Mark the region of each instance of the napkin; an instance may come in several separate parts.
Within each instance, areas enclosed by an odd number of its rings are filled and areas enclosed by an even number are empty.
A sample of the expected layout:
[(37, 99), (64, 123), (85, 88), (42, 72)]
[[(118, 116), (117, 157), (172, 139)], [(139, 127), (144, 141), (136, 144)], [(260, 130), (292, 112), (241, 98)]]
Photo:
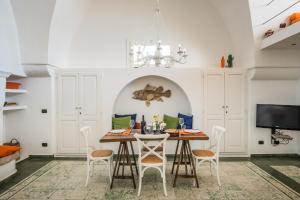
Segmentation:
[(179, 131), (179, 134), (182, 135), (195, 135), (202, 136), (207, 135), (205, 133), (200, 131), (201, 132), (194, 133), (182, 131)]

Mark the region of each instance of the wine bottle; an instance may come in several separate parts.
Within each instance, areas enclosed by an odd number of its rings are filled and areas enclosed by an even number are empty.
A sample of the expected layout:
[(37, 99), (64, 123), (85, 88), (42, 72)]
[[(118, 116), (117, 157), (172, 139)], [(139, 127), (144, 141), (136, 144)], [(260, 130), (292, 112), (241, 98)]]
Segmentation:
[(145, 120), (144, 115), (142, 115), (141, 128), (141, 134), (145, 134), (145, 133), (144, 129), (146, 125), (146, 121)]

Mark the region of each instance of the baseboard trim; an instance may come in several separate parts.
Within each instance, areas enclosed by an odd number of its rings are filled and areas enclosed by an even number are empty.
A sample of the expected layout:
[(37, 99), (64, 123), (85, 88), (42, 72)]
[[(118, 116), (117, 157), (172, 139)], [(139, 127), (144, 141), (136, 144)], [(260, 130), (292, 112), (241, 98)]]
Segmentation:
[(64, 158), (62, 157), (71, 158), (81, 158), (86, 157), (86, 154), (54, 154), (54, 158)]
[(29, 158), (54, 158), (54, 155), (29, 155)]
[(300, 155), (298, 154), (251, 154), (250, 156), (251, 158), (268, 157), (285, 157), (296, 158), (300, 158)]
[[(226, 155), (222, 154), (224, 155), (220, 155), (220, 160), (225, 161), (229, 160), (227, 161), (238, 160), (236, 161), (245, 160), (245, 161), (251, 159), (249, 158), (262, 157), (283, 157), (300, 158), (300, 155), (298, 154), (251, 154), (250, 156), (248, 155)], [(52, 155), (28, 155), (30, 156), (26, 158), (22, 160), (22, 161), (28, 158), (47, 158), (51, 159), (64, 158), (71, 158), (69, 159), (76, 158), (84, 158), (87, 156), (84, 154), (56, 154)], [(170, 159), (174, 159), (174, 154), (166, 154), (166, 156)], [(136, 155), (135, 153), (135, 157), (138, 157), (137, 153)], [(115, 157), (118, 155), (114, 154), (114, 158)]]

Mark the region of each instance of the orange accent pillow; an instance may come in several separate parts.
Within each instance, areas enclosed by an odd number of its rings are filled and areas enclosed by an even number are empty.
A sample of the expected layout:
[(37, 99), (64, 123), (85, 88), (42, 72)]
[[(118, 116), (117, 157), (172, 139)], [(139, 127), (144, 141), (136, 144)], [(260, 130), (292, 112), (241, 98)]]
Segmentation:
[(18, 151), (20, 151), (21, 148), (17, 146), (0, 146), (0, 158), (3, 157), (5, 157), (13, 154)]

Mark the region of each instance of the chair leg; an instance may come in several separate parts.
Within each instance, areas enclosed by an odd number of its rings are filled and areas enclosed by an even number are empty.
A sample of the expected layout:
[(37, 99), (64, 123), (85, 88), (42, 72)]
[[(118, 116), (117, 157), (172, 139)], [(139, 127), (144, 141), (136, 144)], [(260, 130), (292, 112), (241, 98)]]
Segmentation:
[(163, 184), (164, 194), (167, 198), (166, 182), (166, 179), (165, 166), (163, 166)]
[(217, 177), (218, 185), (221, 186), (221, 184), (219, 174), (219, 163), (220, 162), (216, 161), (216, 167)]
[(108, 166), (109, 180), (111, 184), (112, 179), (111, 174), (111, 168), (112, 164), (111, 164), (112, 162), (112, 158), (109, 158), (108, 161)]
[(210, 166), (210, 172), (212, 176), (212, 162), (211, 161), (209, 162)]
[(94, 161), (90, 161), (90, 175), (92, 178), (94, 171)]
[(89, 179), (90, 173), (90, 162), (91, 161), (87, 160), (87, 174), (85, 186), (87, 187)]
[[(199, 161), (195, 158), (191, 158), (194, 159), (195, 167), (196, 172), (197, 172), (198, 162)], [(196, 186), (196, 180), (193, 181), (193, 186)]]
[(143, 174), (142, 173), (142, 167), (140, 164), (139, 169), (139, 186), (138, 191), (138, 195), (139, 197), (141, 192), (142, 178)]

